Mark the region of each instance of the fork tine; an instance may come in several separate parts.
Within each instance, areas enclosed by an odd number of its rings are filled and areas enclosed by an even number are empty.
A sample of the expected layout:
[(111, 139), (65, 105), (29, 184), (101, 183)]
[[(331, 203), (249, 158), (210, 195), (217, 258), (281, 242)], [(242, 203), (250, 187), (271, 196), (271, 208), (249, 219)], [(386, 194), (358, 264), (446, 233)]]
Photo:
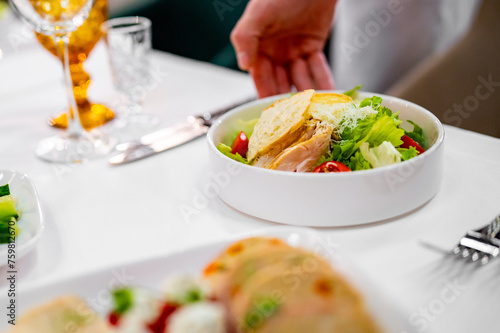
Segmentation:
[(485, 265), (486, 264), (493, 258), (491, 255), (487, 254), (481, 259), (481, 264)]
[(468, 258), (469, 257), (471, 253), (471, 249), (467, 247), (463, 246), (462, 245), (462, 250), (461, 254), (464, 259)]
[(483, 265), (487, 264), (491, 259), (493, 257), (489, 254), (483, 253), (480, 255), (479, 262), (482, 266)]
[(484, 265), (500, 254), (500, 242), (479, 236), (474, 232), (469, 232), (461, 238), (457, 245), (454, 248), (452, 252), (460, 259), (467, 261), (474, 262), (479, 264)]
[(468, 250), (463, 245), (459, 244), (457, 244), (453, 250), (453, 253), (458, 257), (462, 258), (466, 258), (468, 255)]
[(467, 261), (476, 262), (483, 265), (500, 255), (500, 213), (487, 225), (477, 229), (470, 230), (459, 240), (458, 244), (454, 247), (452, 252), (458, 257)]

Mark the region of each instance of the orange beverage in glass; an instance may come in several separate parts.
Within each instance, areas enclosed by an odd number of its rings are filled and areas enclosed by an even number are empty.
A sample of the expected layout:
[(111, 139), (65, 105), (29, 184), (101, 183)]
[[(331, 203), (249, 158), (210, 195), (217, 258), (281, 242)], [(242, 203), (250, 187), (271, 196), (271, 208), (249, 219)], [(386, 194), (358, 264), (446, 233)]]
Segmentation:
[[(104, 124), (115, 117), (115, 113), (104, 105), (91, 103), (87, 98), (87, 91), (91, 82), (90, 77), (83, 69), (83, 64), (94, 47), (101, 38), (102, 34), (100, 27), (102, 23), (106, 21), (108, 17), (107, 0), (96, 0), (87, 19), (77, 30), (71, 33), (69, 41), (69, 59), (70, 69), (73, 86), (73, 93), (75, 97), (81, 123), (84, 129), (88, 130)], [(58, 56), (57, 48), (52, 37), (36, 33), (36, 37), (42, 45), (54, 55)], [(63, 113), (50, 120), (51, 125), (60, 128), (66, 128), (68, 123), (67, 114)], [(52, 9), (57, 10), (57, 7), (47, 8), (49, 14)]]

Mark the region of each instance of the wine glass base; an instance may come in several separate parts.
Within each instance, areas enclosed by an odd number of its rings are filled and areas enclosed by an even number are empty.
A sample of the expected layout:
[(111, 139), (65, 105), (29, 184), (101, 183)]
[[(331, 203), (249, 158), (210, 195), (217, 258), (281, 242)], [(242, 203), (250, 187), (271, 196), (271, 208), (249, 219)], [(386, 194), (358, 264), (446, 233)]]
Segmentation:
[[(78, 105), (79, 114), (82, 125), (85, 130), (91, 130), (95, 128), (103, 125), (114, 119), (115, 115), (113, 111), (107, 107), (101, 104), (92, 104), (87, 101), (87, 103), (82, 103)], [(58, 114), (51, 116), (48, 120), (48, 124), (53, 127), (62, 129), (66, 129), (68, 125), (68, 111), (65, 111)]]
[(117, 143), (117, 140), (106, 135), (99, 131), (94, 131), (90, 132), (85, 132), (80, 135), (73, 135), (66, 133), (60, 135), (47, 138), (39, 142), (35, 150), (35, 155), (41, 159), (50, 162), (62, 164), (75, 164), (102, 157), (108, 155)]

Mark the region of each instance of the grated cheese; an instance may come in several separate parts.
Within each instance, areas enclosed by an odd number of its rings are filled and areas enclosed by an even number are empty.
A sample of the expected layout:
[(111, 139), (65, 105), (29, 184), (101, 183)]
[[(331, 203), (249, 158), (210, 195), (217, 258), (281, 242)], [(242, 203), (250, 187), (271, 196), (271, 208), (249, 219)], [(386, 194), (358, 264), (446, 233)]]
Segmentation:
[(335, 131), (338, 135), (342, 134), (346, 128), (353, 129), (357, 126), (359, 120), (363, 119), (370, 115), (376, 114), (378, 112), (370, 106), (365, 106), (367, 107), (359, 108), (355, 107), (345, 110), (342, 114), (341, 120), (345, 120), (344, 121), (341, 126), (339, 126), (337, 131)]
[(354, 103), (339, 103), (335, 104), (319, 103), (311, 103), (309, 109), (309, 113), (311, 117), (317, 120), (328, 123), (330, 126), (334, 128), (333, 134), (339, 138), (346, 128), (352, 129), (356, 127), (359, 121), (370, 115), (378, 113), (370, 106), (360, 108)]
[(332, 127), (335, 129), (339, 128), (341, 120), (342, 122), (343, 113), (347, 110), (355, 107), (355, 103), (338, 103), (334, 104), (320, 103), (316, 103), (312, 102), (309, 107), (309, 113), (311, 117), (317, 120), (328, 123)]

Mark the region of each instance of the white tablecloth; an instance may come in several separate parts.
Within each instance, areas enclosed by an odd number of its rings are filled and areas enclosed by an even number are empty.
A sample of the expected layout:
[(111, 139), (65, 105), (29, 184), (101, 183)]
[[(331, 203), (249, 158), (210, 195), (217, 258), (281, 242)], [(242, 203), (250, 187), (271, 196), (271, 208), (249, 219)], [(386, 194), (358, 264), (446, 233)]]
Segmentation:
[[(233, 235), (264, 228), (275, 228), (275, 224), (245, 216), (232, 209), (216, 198), (210, 199), (206, 207), (186, 220), (179, 207), (192, 205), (197, 195), (210, 180), (206, 141), (200, 139), (150, 158), (120, 167), (110, 167), (104, 159), (77, 166), (58, 166), (43, 162), (33, 155), (36, 142), (58, 131), (45, 125), (48, 116), (64, 108), (65, 102), (61, 69), (56, 59), (36, 45), (20, 51), (4, 54), (0, 62), (0, 169), (14, 169), (27, 173), (35, 183), (41, 200), (46, 227), (36, 249), (18, 263), (19, 277), (18, 292), (31, 285), (49, 283), (108, 267), (170, 253)], [(353, 258), (358, 266), (407, 314), (410, 322), (418, 331), (451, 332), (499, 332), (496, 317), (500, 311), (500, 259), (478, 268), (450, 259), (430, 245), (450, 249), (467, 229), (485, 224), (500, 212), (500, 140), (490, 137), (446, 126), (444, 178), (440, 192), (424, 206), (406, 215), (387, 221), (357, 227), (317, 229)], [(167, 124), (183, 119), (188, 115), (212, 110), (255, 94), (252, 82), (245, 74), (155, 51), (153, 56), (158, 87), (150, 91), (145, 102), (145, 112), (158, 115)], [(111, 104), (116, 97), (111, 84), (104, 46), (99, 44), (86, 65), (94, 81), (89, 92), (92, 100)], [(0, 294), (6, 294), (6, 282), (2, 271)]]

